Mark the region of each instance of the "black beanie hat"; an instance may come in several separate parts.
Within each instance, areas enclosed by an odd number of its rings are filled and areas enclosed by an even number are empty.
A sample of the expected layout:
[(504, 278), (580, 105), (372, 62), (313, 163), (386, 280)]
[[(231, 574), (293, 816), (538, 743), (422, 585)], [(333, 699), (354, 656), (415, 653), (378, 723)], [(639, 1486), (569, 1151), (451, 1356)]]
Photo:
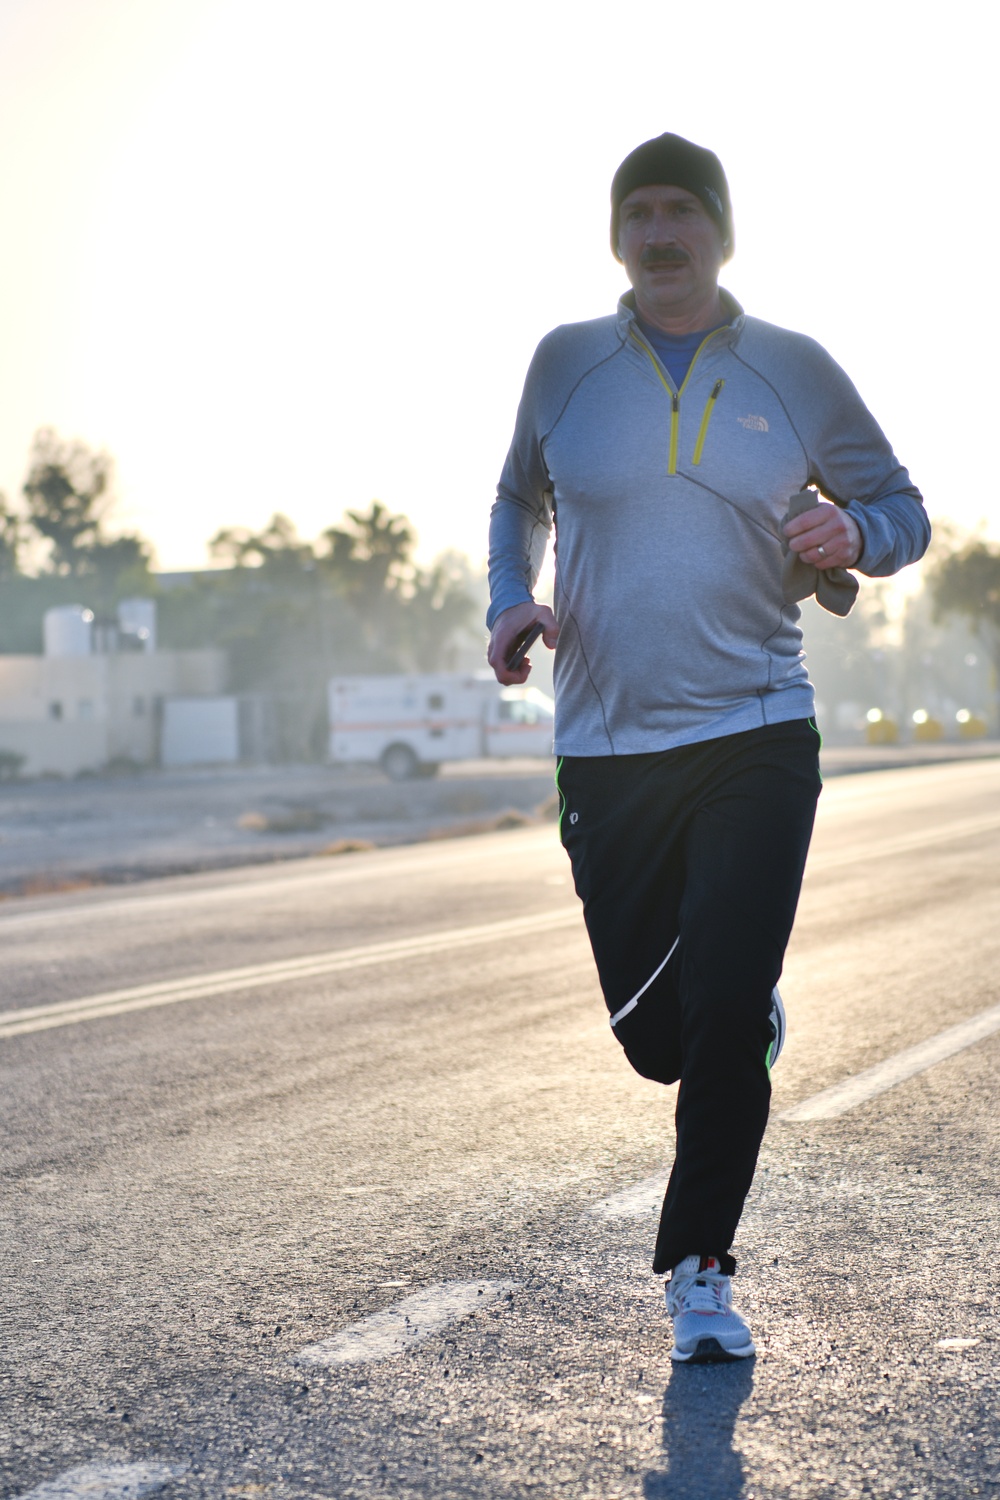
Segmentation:
[(674, 134), (665, 133), (640, 145), (627, 156), (616, 171), (611, 187), (611, 247), (616, 259), (621, 260), (618, 247), (620, 210), (623, 200), (636, 188), (655, 185), (679, 187), (696, 195), (718, 227), (723, 239), (726, 261), (734, 251), (734, 232), (728, 184), (721, 163), (714, 153)]

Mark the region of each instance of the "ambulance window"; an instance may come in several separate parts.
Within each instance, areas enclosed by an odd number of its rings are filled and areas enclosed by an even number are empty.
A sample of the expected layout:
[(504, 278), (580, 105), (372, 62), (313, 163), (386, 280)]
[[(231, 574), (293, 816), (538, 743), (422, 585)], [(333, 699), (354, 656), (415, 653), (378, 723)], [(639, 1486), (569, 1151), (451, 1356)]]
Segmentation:
[(511, 721), (518, 724), (532, 725), (537, 723), (539, 717), (536, 705), (523, 699), (501, 700), (499, 716), (501, 720)]

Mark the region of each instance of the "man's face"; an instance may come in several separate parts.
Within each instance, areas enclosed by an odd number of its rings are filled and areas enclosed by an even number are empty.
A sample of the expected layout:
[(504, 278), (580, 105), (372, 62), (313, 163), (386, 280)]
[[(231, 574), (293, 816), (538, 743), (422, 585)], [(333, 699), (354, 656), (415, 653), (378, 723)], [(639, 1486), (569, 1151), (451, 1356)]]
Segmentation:
[(718, 228), (698, 198), (682, 188), (670, 186), (651, 186), (636, 189), (622, 201), (619, 217), (619, 250), (641, 311), (665, 315), (678, 314), (711, 298), (715, 291), (725, 251)]

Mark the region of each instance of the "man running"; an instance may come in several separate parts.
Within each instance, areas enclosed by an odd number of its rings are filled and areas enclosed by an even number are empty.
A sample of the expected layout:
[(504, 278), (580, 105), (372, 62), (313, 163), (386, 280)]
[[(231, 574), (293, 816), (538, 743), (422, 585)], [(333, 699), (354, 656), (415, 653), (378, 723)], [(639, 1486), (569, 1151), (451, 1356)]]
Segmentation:
[[(531, 665), (506, 666), (516, 639), (537, 622), (555, 656), (557, 780), (562, 806), (561, 827), (615, 1035), (638, 1073), (668, 1085), (678, 1080), (675, 1157), (661, 1216), (652, 1269), (668, 1276), (665, 1299), (674, 1323), (673, 1360), (709, 1363), (755, 1353), (748, 1325), (732, 1306), (733, 1243), (769, 1113), (770, 1069), (783, 1043), (784, 1015), (776, 987), (794, 917), (820, 786), (813, 692), (803, 659), (797, 600), (814, 591), (826, 607), (846, 614), (858, 585), (849, 571), (885, 577), (922, 556), (930, 536), (922, 499), (845, 373), (815, 341), (748, 316), (717, 280), (735, 245), (728, 181), (714, 153), (668, 133), (631, 152), (616, 172), (611, 189), (611, 246), (632, 284), (613, 316), (557, 328), (543, 339), (531, 363), (490, 527), (490, 662), (501, 684), (523, 683)], [(557, 535), (555, 611), (534, 602), (532, 592), (552, 527)]]

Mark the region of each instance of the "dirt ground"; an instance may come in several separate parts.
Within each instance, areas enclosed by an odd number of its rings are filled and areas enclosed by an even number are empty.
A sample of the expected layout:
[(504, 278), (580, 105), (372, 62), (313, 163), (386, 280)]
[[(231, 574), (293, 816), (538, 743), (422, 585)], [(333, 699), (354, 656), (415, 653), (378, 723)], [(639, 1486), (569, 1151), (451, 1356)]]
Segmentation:
[[(133, 881), (165, 875), (292, 858), (345, 855), (358, 846), (397, 844), (516, 826), (555, 815), (552, 760), (469, 762), (444, 767), (437, 779), (390, 783), (377, 770), (336, 766), (249, 767), (174, 771), (150, 770), (124, 776), (0, 783), (0, 896), (29, 895), (97, 883)], [(959, 758), (1000, 755), (1000, 741), (963, 744), (823, 749), (825, 776)]]

